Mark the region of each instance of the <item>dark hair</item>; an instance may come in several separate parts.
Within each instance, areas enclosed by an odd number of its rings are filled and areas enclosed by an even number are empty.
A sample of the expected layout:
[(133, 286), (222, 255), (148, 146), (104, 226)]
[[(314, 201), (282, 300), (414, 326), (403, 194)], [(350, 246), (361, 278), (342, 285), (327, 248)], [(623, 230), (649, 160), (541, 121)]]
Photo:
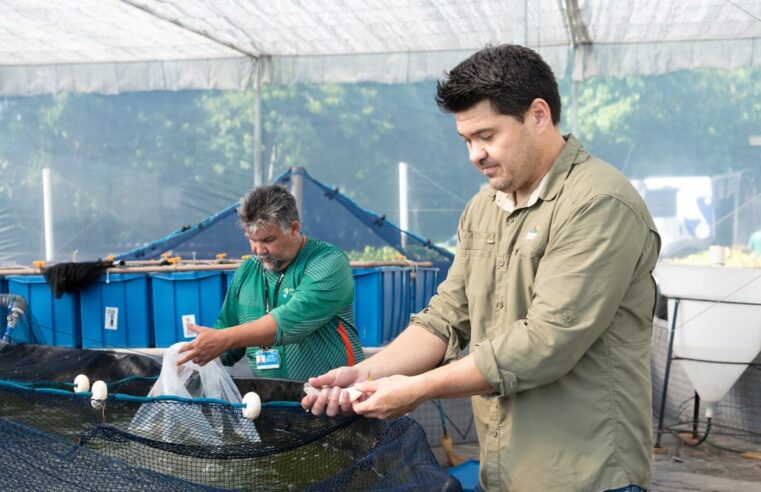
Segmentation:
[(284, 230), (288, 229), (294, 221), (299, 221), (299, 217), (295, 199), (287, 189), (278, 185), (260, 185), (250, 191), (240, 199), (238, 210), (239, 224), (244, 230), (248, 230), (252, 227), (257, 228), (263, 226), (277, 225)]
[(557, 82), (551, 69), (538, 53), (530, 49), (517, 45), (504, 44), (497, 46), (488, 46), (472, 55), (446, 74), (446, 79), (437, 83), (436, 102), (442, 111), (455, 113), (464, 111), (485, 100), (489, 100), (497, 113), (513, 116), (523, 123), (523, 117), (535, 98), (540, 98), (547, 102), (551, 112), (553, 124), (557, 125), (560, 121), (561, 103)]

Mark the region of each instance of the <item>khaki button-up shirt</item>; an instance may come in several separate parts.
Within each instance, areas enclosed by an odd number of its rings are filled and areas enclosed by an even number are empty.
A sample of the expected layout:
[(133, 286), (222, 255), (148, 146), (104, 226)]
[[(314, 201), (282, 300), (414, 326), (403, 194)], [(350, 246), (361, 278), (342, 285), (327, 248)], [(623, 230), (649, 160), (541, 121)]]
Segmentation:
[(650, 489), (652, 441), (651, 412), (650, 348), (655, 289), (652, 273), (661, 244), (654, 223), (641, 197), (619, 170), (589, 155), (574, 137), (570, 136), (534, 199), (510, 212), (504, 203), (497, 204), (497, 191), (484, 189), (471, 200), (462, 215), (458, 229), (459, 241), (453, 266), (426, 310), (414, 316), (411, 323), (421, 325), (450, 343), (445, 363), (469, 344), (476, 364), (496, 393), (471, 399), (481, 450), (480, 485), (493, 491), (601, 491), (633, 484)]

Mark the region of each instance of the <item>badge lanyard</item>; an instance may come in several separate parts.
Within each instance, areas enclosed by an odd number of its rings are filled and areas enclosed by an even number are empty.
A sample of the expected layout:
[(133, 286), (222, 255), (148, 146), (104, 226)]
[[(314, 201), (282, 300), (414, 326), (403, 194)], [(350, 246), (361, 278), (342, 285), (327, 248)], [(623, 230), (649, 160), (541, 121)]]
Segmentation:
[[(277, 301), (277, 297), (278, 291), (284, 278), (285, 270), (283, 270), (277, 280), (275, 286), (273, 293), (273, 297), (272, 306), (270, 305), (269, 292), (269, 284), (266, 273), (264, 274), (265, 292), (265, 313), (268, 314), (272, 308), (274, 308)], [(302, 235), (299, 248), (297, 255), (300, 253), (306, 241), (306, 236)]]
[(285, 274), (284, 272), (279, 275), (274, 288), (272, 306), (270, 305), (269, 292), (269, 285), (266, 274), (264, 275), (265, 289), (265, 313), (269, 313), (271, 309), (275, 307), (278, 291), (283, 280)]

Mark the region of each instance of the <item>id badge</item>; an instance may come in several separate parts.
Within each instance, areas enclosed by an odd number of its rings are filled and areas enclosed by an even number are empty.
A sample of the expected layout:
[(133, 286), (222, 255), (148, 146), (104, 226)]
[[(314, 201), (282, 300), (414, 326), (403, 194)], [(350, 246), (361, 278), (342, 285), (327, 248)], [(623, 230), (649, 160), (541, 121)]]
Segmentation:
[(255, 357), (256, 367), (257, 370), (276, 369), (280, 368), (280, 357), (278, 349), (271, 349), (269, 350), (260, 350), (255, 353)]

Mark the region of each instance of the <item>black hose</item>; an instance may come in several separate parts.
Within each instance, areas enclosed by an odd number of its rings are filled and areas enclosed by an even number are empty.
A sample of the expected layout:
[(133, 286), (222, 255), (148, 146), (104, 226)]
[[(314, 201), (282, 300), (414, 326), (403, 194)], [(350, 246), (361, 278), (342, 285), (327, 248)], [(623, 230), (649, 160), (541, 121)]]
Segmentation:
[(707, 421), (706, 428), (704, 435), (693, 445), (691, 446), (697, 446), (703, 443), (707, 438), (709, 434), (711, 427), (712, 419), (711, 417), (707, 417)]
[(705, 442), (710, 432), (711, 428), (712, 419), (711, 417), (707, 417), (706, 427), (704, 435), (700, 439), (693, 443), (679, 435), (679, 434), (672, 431), (674, 434), (686, 444), (691, 447), (696, 447)]

